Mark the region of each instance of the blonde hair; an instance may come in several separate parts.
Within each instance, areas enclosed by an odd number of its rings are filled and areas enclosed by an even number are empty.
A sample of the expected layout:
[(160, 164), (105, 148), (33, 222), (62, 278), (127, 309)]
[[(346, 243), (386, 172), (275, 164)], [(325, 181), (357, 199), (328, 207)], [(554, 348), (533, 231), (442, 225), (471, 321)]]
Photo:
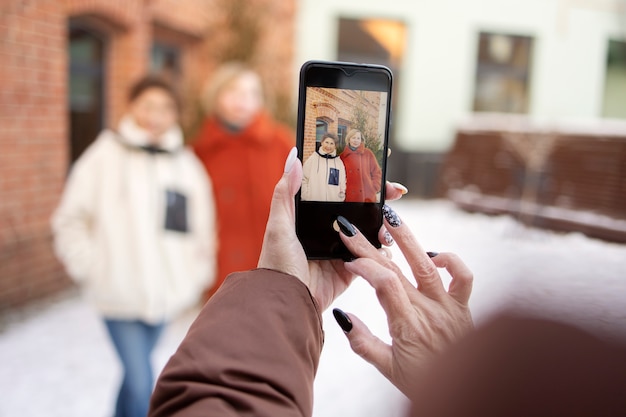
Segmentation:
[(216, 103), (219, 95), (224, 89), (228, 85), (235, 80), (244, 75), (251, 74), (258, 78), (261, 91), (262, 101), (265, 102), (264, 90), (262, 81), (258, 73), (250, 67), (243, 63), (234, 61), (221, 65), (214, 73), (206, 85), (203, 94), (203, 107), (206, 114), (211, 115), (215, 113), (216, 109)]
[(345, 142), (349, 144), (351, 138), (357, 134), (357, 133), (361, 134), (361, 142), (365, 142), (364, 141), (363, 135), (361, 131), (357, 129), (351, 129), (346, 136)]

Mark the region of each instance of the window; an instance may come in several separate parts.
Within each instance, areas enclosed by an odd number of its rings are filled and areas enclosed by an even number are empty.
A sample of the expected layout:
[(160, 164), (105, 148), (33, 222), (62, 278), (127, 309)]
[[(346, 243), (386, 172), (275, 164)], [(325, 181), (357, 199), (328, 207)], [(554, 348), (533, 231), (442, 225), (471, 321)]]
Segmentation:
[(338, 148), (343, 149), (345, 146), (345, 138), (347, 134), (347, 126), (339, 123), (338, 128), (337, 136), (338, 138)]
[(169, 80), (171, 82), (175, 83), (181, 78), (181, 50), (177, 46), (156, 41), (152, 44), (151, 55), (150, 69), (152, 73), (158, 74)]
[(531, 51), (533, 41), (531, 37), (489, 33), (482, 32), (479, 36), (479, 43), (475, 82), (475, 89), (473, 111), (484, 112), (528, 113)]
[(100, 33), (85, 25), (72, 21), (68, 28), (68, 54), (69, 58), (68, 79), (69, 94), (68, 101), (69, 112), (70, 160), (72, 164), (94, 140), (102, 129), (104, 124), (104, 99), (105, 37)]
[(610, 40), (608, 45), (607, 62), (603, 103), (603, 116), (611, 118), (626, 118), (626, 41), (622, 41)]
[(317, 118), (316, 123), (316, 151), (319, 149), (323, 135), (328, 132), (328, 123), (323, 120)]

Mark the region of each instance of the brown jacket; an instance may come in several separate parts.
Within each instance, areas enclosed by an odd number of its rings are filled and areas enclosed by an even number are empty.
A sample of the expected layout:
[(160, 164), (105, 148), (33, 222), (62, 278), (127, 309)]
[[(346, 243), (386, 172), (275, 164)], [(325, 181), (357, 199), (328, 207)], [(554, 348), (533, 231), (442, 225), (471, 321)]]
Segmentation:
[[(152, 399), (149, 417), (262, 416), (283, 417), (312, 415), (313, 382), (323, 342), (320, 312), (307, 287), (294, 277), (270, 270), (255, 270), (231, 275), (217, 293), (206, 305), (160, 376)], [(523, 417), (624, 416), (626, 408), (626, 352), (622, 344), (605, 342), (570, 326), (547, 321), (503, 316), (482, 326), (442, 355), (435, 357), (422, 375), (418, 375), (414, 399), (413, 416), (442, 417)]]
[(206, 305), (160, 376), (151, 401), (150, 417), (262, 416), (308, 416), (312, 414), (313, 383), (323, 343), (323, 336), (320, 312), (306, 286), (295, 277), (270, 270), (255, 270), (247, 272), (232, 274)]

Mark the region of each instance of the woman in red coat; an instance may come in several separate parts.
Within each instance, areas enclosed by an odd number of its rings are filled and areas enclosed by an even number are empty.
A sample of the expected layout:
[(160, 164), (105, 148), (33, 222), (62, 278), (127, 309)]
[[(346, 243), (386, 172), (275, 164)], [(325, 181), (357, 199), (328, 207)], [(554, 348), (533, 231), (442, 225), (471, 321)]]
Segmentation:
[(205, 103), (207, 115), (203, 125), (192, 146), (211, 177), (215, 196), (218, 236), (217, 272), (215, 284), (206, 295), (212, 295), (230, 273), (256, 267), (260, 252), (274, 186), (282, 174), (284, 161), (294, 144), (294, 136), (288, 128), (274, 121), (264, 109), (262, 88), (259, 76), (252, 70), (238, 63), (229, 63), (217, 70), (206, 92)]
[(382, 177), (382, 171), (375, 156), (371, 150), (365, 148), (361, 131), (352, 128), (346, 136), (346, 140), (348, 144), (340, 156), (345, 166), (346, 172), (346, 202), (378, 202), (377, 194), (380, 192)]

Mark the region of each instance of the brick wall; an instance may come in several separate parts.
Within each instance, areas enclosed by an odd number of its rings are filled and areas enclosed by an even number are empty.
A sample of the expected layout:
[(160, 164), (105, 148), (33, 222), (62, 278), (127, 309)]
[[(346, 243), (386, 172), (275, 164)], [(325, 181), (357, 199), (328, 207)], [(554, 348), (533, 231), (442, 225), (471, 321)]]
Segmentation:
[(380, 92), (365, 91), (358, 93), (354, 91), (347, 90), (329, 89), (317, 87), (308, 88), (306, 99), (306, 105), (304, 135), (305, 139), (304, 144), (303, 160), (306, 161), (311, 154), (315, 151), (316, 123), (318, 119), (322, 120), (328, 124), (328, 132), (338, 135), (338, 125), (346, 125), (349, 131), (352, 124), (355, 105), (358, 101), (363, 105), (365, 110), (370, 116), (372, 122), (376, 124), (379, 120), (380, 106)]
[[(181, 88), (189, 105), (183, 121), (191, 121), (198, 92), (217, 64), (215, 53), (221, 46), (219, 33), (226, 33), (228, 28), (221, 24), (215, 11), (218, 0), (4, 0), (0, 5), (0, 311), (52, 293), (68, 286), (70, 282), (52, 251), (49, 219), (59, 200), (68, 168), (69, 134), (67, 100), (68, 92), (67, 75), (68, 71), (67, 38), (69, 19), (77, 19), (95, 27), (106, 34), (108, 42), (106, 61), (105, 125), (115, 125), (125, 110), (127, 87), (149, 69), (149, 56), (153, 38), (164, 38), (178, 45), (182, 52), (182, 73)], [(266, 12), (275, 12), (285, 24), (266, 26), (258, 44), (266, 49), (258, 60), (259, 69), (271, 88), (270, 97), (290, 97), (292, 60), (293, 50), (291, 43), (275, 41), (293, 38), (294, 1), (266, 0), (259, 2)]]
[(49, 216), (58, 199), (66, 170), (66, 112), (62, 100), (66, 87), (65, 77), (66, 63), (63, 56), (65, 39), (65, 21), (56, 1), (38, 2), (11, 1), (4, 2), (0, 14), (0, 141), (0, 308), (10, 306), (29, 298), (53, 291), (68, 283), (55, 259), (50, 246)]

